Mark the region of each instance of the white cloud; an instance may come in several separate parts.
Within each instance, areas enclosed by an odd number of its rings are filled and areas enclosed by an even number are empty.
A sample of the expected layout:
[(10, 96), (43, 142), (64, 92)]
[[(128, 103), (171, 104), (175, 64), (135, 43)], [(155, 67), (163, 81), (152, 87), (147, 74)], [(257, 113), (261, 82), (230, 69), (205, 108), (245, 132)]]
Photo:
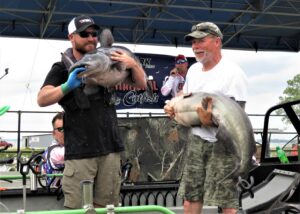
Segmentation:
[(264, 113), (272, 106), (277, 104), (279, 100), (278, 97), (282, 95), (283, 91), (287, 86), (287, 80), (292, 79), (295, 75), (299, 73), (298, 69), (300, 66), (299, 53), (275, 52), (257, 52), (251, 51), (232, 51), (224, 50), (224, 55), (230, 58), (239, 64), (243, 69), (248, 77), (249, 82), (248, 89), (249, 98), (246, 107), (246, 111), (249, 113)]

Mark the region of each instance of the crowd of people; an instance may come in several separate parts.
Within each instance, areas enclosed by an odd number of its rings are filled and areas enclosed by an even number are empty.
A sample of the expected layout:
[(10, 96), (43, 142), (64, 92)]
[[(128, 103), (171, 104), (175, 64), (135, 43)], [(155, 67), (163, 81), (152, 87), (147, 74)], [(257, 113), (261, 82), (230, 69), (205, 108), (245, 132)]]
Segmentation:
[[(83, 92), (82, 80), (76, 77), (80, 72), (84, 72), (86, 68), (80, 67), (68, 72), (69, 68), (63, 61), (55, 62), (47, 75), (38, 95), (37, 103), (42, 107), (51, 105), (56, 103), (60, 104), (64, 111), (53, 119), (53, 134), (57, 147), (52, 150), (51, 163), (64, 163), (62, 186), (65, 198), (64, 206), (70, 208), (82, 208), (80, 182), (84, 180), (92, 180), (94, 185), (94, 207), (104, 207), (109, 204), (119, 205), (120, 181), (120, 153), (124, 151), (124, 146), (119, 132), (115, 106), (109, 102), (113, 93), (106, 88), (97, 85), (94, 93), (87, 95)], [(232, 171), (234, 166), (231, 152), (216, 137), (216, 125), (212, 120), (212, 113), (213, 100), (207, 100), (208, 104), (207, 109), (200, 106), (196, 109), (203, 126), (191, 128), (192, 135), (187, 146), (187, 158), (182, 177), (178, 194), (184, 199), (184, 213), (201, 213), (203, 205), (210, 205), (222, 207), (223, 213), (236, 213), (238, 206), (237, 180), (229, 177), (226, 182), (218, 183), (228, 173)], [(175, 67), (170, 72), (161, 89), (161, 95), (174, 97), (183, 94), (198, 92), (220, 93), (231, 98), (240, 104), (244, 109), (247, 98), (247, 79), (243, 71), (238, 65), (223, 57), (221, 52), (223, 35), (218, 26), (210, 22), (203, 22), (192, 26), (191, 31), (185, 36), (185, 40), (190, 43), (197, 62), (189, 66), (188, 59), (181, 53), (175, 59)], [(72, 19), (68, 26), (68, 38), (73, 46), (65, 51), (69, 58), (75, 62), (81, 59), (85, 53), (95, 50), (98, 42), (99, 27), (90, 16), (81, 15)], [(123, 62), (131, 72), (131, 85), (141, 88), (146, 88), (145, 70), (131, 57), (121, 51), (112, 53), (111, 60)], [(171, 106), (165, 105), (164, 110), (167, 115), (173, 118), (175, 113)]]

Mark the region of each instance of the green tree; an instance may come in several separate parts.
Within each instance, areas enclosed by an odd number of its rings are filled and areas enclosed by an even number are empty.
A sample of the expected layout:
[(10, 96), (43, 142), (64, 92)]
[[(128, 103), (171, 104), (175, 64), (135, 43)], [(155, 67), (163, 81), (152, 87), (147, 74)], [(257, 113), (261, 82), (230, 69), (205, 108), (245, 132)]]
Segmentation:
[[(283, 95), (279, 97), (279, 104), (296, 100), (299, 100), (300, 98), (300, 74), (297, 74), (292, 80), (288, 80), (287, 83), (288, 84), (287, 88), (283, 91)], [(294, 105), (293, 108), (297, 115), (299, 115), (300, 113), (300, 106), (298, 105)], [(276, 112), (278, 115), (285, 114), (284, 110), (282, 109), (278, 109)], [(284, 122), (289, 123), (289, 121), (285, 116), (283, 119)]]

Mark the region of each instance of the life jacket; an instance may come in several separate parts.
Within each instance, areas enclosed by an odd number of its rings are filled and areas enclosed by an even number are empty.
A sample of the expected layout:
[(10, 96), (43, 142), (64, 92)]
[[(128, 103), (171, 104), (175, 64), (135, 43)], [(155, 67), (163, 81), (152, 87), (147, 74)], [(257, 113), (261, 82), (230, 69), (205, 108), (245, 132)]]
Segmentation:
[[(65, 160), (97, 157), (99, 156), (108, 154), (112, 152), (119, 152), (124, 151), (124, 146), (119, 134), (115, 104), (116, 97), (114, 91), (110, 88), (106, 88), (98, 85), (93, 87), (93, 93), (85, 93), (84, 90), (86, 85), (82, 84), (80, 87), (76, 88), (64, 96), (59, 102), (65, 112), (63, 120), (64, 127), (65, 151)], [(65, 68), (69, 71), (69, 67), (75, 59), (72, 53), (72, 49), (67, 49), (64, 54), (71, 59), (69, 63), (62, 60), (59, 64), (64, 66), (61, 69), (66, 72)]]
[[(50, 158), (51, 151), (55, 148), (58, 147), (60, 147), (60, 145), (56, 144), (48, 147), (43, 154), (44, 159), (45, 157), (45, 162), (42, 167), (43, 167), (43, 172), (47, 174), (51, 174), (62, 173), (64, 168), (64, 164), (56, 164), (54, 167), (51, 163)], [(53, 184), (53, 177), (46, 177), (47, 185), (51, 185), (52, 182)]]

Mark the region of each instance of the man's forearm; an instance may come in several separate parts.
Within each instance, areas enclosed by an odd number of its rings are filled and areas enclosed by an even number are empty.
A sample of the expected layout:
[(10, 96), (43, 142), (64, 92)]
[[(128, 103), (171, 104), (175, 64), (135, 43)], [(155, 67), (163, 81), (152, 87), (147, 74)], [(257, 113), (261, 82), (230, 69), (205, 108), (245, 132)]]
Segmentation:
[(45, 86), (39, 91), (37, 101), (39, 106), (42, 107), (48, 106), (57, 103), (64, 95), (61, 86), (53, 87), (55, 86), (47, 85), (49, 86)]
[(141, 88), (146, 88), (146, 75), (144, 70), (138, 63), (137, 65), (130, 69), (132, 69), (132, 74), (133, 86)]

